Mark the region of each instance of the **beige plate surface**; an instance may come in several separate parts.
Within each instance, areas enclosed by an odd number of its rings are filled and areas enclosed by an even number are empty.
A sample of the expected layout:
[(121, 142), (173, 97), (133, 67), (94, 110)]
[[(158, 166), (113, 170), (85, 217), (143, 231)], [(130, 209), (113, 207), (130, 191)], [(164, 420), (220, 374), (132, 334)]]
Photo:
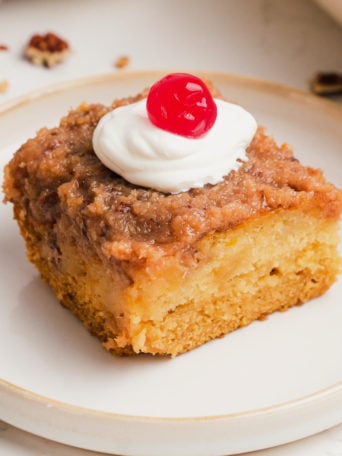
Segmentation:
[[(0, 337), (0, 418), (18, 427), (54, 440), (84, 448), (126, 455), (223, 455), (259, 449), (291, 441), (318, 432), (342, 421), (342, 330), (342, 281), (337, 282), (328, 293), (304, 306), (271, 317), (173, 360), (164, 360), (150, 357), (116, 358), (103, 351), (100, 346), (67, 311), (62, 308), (25, 258), (24, 248), (11, 214), (11, 207), (1, 205), (0, 212), (0, 300), (1, 304)], [(225, 74), (208, 74), (226, 97), (242, 104), (281, 142), (286, 141), (295, 147), (297, 156), (306, 164), (322, 167), (330, 179), (341, 186), (342, 178), (341, 128), (342, 112), (337, 106), (306, 94), (278, 85)], [(33, 94), (0, 107), (0, 154), (1, 168), (8, 161), (17, 147), (40, 127), (54, 125), (67, 110), (83, 101), (109, 103), (113, 98), (136, 93), (159, 77), (159, 72), (125, 73), (81, 80)]]

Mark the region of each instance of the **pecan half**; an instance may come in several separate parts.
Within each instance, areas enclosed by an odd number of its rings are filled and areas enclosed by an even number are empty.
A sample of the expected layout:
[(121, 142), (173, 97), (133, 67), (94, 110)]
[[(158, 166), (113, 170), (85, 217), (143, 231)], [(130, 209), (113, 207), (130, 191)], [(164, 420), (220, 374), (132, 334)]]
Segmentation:
[(311, 89), (315, 94), (320, 95), (327, 95), (342, 94), (342, 73), (329, 72), (325, 73), (324, 72), (320, 72), (316, 74), (311, 82)]
[(70, 54), (70, 48), (68, 42), (63, 39), (54, 33), (49, 32), (44, 35), (36, 34), (31, 37), (25, 49), (24, 55), (31, 63), (47, 67), (51, 67), (65, 60), (65, 58)]

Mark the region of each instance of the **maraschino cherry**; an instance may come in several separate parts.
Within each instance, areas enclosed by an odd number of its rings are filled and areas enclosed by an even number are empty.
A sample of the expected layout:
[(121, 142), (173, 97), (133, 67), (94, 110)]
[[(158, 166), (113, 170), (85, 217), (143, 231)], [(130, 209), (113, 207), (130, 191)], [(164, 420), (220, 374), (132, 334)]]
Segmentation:
[(156, 126), (164, 130), (189, 138), (198, 138), (202, 136), (211, 129), (215, 122), (217, 115), (217, 108), (212, 96), (204, 82), (199, 78), (193, 75), (185, 73), (173, 73), (164, 77), (155, 83), (150, 89), (147, 99), (147, 113), (150, 121)]

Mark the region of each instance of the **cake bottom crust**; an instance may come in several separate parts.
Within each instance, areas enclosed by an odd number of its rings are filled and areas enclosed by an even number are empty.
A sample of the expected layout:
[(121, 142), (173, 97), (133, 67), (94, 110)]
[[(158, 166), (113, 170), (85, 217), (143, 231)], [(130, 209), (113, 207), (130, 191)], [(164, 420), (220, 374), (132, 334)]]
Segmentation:
[(44, 281), (50, 285), (63, 305), (72, 311), (85, 325), (91, 333), (97, 336), (107, 350), (120, 355), (126, 354), (145, 353), (176, 356), (266, 316), (276, 311), (283, 311), (323, 294), (334, 282), (339, 271), (340, 261), (337, 250), (338, 234), (338, 223), (297, 211), (281, 210), (249, 221), (228, 232), (209, 235), (197, 243), (197, 264), (187, 268), (174, 257), (166, 258), (153, 273), (141, 270), (132, 279), (132, 283), (124, 285), (119, 273), (104, 267), (94, 253), (90, 252), (82, 256), (75, 241), (68, 243), (63, 234), (64, 244), (60, 247), (62, 254), (57, 266), (49, 254), (49, 247), (42, 237), (38, 238), (21, 223), (21, 230), (27, 245), (28, 257), (38, 268)]

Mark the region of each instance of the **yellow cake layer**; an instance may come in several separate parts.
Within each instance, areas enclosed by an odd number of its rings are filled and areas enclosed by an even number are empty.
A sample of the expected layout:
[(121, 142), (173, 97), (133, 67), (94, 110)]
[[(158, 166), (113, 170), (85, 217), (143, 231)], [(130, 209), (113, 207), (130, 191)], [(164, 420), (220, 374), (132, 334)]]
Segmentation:
[(222, 233), (211, 234), (196, 243), (195, 261), (187, 265), (175, 255), (163, 256), (154, 268), (133, 267), (128, 278), (127, 270), (123, 271), (119, 262), (115, 265), (105, 265), (94, 251), (81, 248), (76, 241), (63, 236), (61, 259), (57, 264), (49, 260), (49, 247), (44, 239), (36, 239), (22, 224), (21, 229), (27, 242), (29, 259), (38, 267), (44, 280), (51, 285), (60, 301), (82, 320), (89, 330), (100, 339), (106, 348), (118, 354), (142, 352), (175, 356), (231, 331), (278, 310), (285, 310), (324, 293), (336, 279), (340, 265), (337, 249), (338, 237), (338, 222), (294, 210), (280, 209), (266, 215), (249, 220), (240, 226)]

